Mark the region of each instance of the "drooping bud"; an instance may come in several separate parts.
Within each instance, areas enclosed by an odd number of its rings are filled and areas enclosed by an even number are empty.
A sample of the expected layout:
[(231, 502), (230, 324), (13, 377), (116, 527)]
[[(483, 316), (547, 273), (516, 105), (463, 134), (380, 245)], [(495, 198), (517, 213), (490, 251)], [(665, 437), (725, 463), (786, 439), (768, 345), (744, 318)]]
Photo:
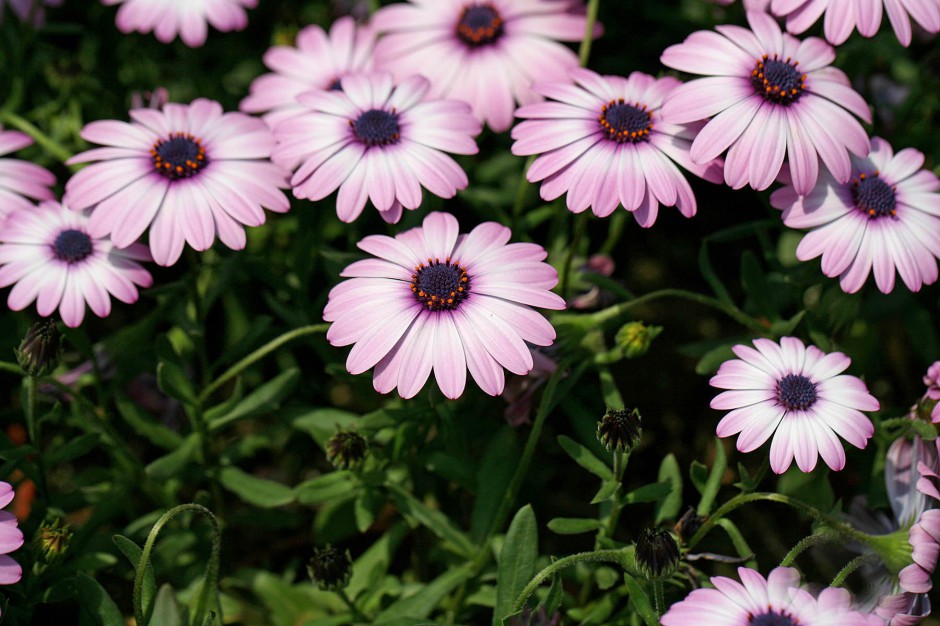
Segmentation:
[(365, 438), (355, 431), (339, 431), (328, 440), (326, 448), (327, 459), (338, 469), (347, 469), (360, 463), (365, 457), (368, 450), (368, 444)]
[(307, 566), (308, 574), (311, 579), (321, 590), (334, 591), (344, 588), (348, 582), (351, 575), (352, 560), (348, 550), (343, 551), (328, 544), (324, 547), (314, 547), (313, 554)]
[(61, 523), (60, 519), (56, 518), (51, 522), (44, 522), (37, 532), (34, 539), (37, 547), (47, 563), (51, 563), (62, 557), (68, 549), (73, 533), (70, 527)]
[(689, 540), (698, 530), (703, 525), (705, 518), (697, 514), (695, 510), (690, 505), (685, 512), (675, 525), (674, 530), (680, 542), (687, 544)]
[(677, 571), (680, 563), (680, 553), (677, 541), (669, 532), (663, 529), (647, 529), (643, 531), (636, 543), (635, 554), (636, 569), (646, 578), (650, 580), (659, 580), (668, 578)]
[(605, 446), (608, 451), (622, 451), (629, 452), (640, 442), (642, 434), (641, 417), (638, 409), (626, 410), (609, 409), (597, 425), (597, 438)]
[(653, 341), (662, 331), (662, 327), (656, 326), (647, 326), (641, 322), (635, 321), (627, 324), (620, 328), (615, 336), (616, 345), (622, 350), (626, 358), (635, 358), (644, 355), (649, 349)]
[(15, 351), (17, 360), (21, 368), (29, 375), (33, 377), (42, 377), (52, 372), (58, 365), (61, 357), (62, 347), (61, 336), (56, 322), (51, 319), (44, 319), (32, 325), (20, 345)]

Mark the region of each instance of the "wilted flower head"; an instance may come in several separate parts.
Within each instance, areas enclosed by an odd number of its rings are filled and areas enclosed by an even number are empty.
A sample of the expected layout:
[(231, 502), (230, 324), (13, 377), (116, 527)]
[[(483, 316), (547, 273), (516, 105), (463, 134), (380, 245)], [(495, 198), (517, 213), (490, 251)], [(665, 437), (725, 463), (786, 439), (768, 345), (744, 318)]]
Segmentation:
[(510, 426), (517, 427), (530, 422), (534, 394), (549, 378), (557, 368), (556, 362), (542, 351), (537, 349), (531, 349), (533, 361), (533, 368), (528, 374), (511, 376), (506, 382), (502, 397), (508, 404), (504, 412), (504, 418)]
[(626, 409), (609, 409), (597, 425), (597, 438), (605, 446), (608, 451), (631, 451), (640, 442), (642, 434), (641, 417), (639, 410), (635, 409), (630, 410)]
[(921, 402), (924, 403), (929, 402), (932, 404), (930, 416), (933, 423), (940, 423), (940, 360), (930, 366), (926, 374), (923, 378), (923, 382), (928, 387)]
[(352, 560), (349, 551), (333, 547), (328, 544), (323, 547), (314, 547), (312, 556), (307, 567), (309, 577), (320, 589), (334, 591), (344, 588), (348, 582), (351, 575)]
[(656, 580), (668, 578), (677, 571), (680, 564), (680, 553), (678, 543), (671, 533), (663, 529), (655, 529), (647, 528), (640, 535), (636, 542), (635, 559), (637, 570), (646, 578), (650, 580)]
[(697, 514), (696, 510), (693, 507), (689, 506), (674, 527), (674, 531), (682, 543), (687, 543), (703, 525), (706, 518)]
[(52, 372), (58, 365), (61, 357), (62, 349), (61, 335), (57, 323), (54, 319), (46, 319), (35, 323), (30, 327), (20, 346), (14, 351), (19, 365), (27, 374), (33, 377), (42, 377)]
[(336, 468), (347, 469), (358, 464), (364, 459), (368, 449), (368, 444), (365, 438), (356, 431), (349, 430), (347, 431), (339, 431), (328, 440), (326, 448), (327, 458)]

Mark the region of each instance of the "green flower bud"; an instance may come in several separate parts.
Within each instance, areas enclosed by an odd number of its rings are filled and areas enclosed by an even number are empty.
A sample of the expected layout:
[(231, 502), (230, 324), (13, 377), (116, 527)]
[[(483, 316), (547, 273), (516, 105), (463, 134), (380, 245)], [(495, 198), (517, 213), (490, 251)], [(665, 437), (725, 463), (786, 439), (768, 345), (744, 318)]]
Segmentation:
[(635, 358), (644, 355), (649, 349), (653, 341), (662, 331), (662, 327), (654, 326), (647, 326), (641, 322), (635, 321), (627, 324), (620, 328), (615, 337), (615, 344), (623, 351), (625, 358)]
[(344, 588), (348, 582), (351, 575), (352, 560), (348, 550), (343, 551), (328, 544), (324, 547), (314, 547), (313, 555), (308, 564), (307, 568), (309, 577), (321, 590), (334, 591)]
[(20, 345), (15, 351), (16, 358), (21, 368), (29, 375), (33, 377), (41, 377), (49, 374), (57, 367), (60, 361), (62, 349), (61, 336), (56, 322), (51, 319), (45, 319), (32, 325)]
[(50, 523), (44, 522), (37, 532), (34, 538), (35, 544), (47, 563), (51, 563), (63, 556), (68, 549), (73, 533), (71, 529), (66, 525), (62, 524), (60, 519), (56, 518)]
[(680, 553), (677, 541), (668, 531), (661, 529), (648, 529), (642, 532), (636, 543), (635, 554), (636, 569), (648, 580), (659, 580), (668, 578), (677, 571), (680, 563)]
[(365, 457), (368, 450), (368, 444), (365, 438), (355, 431), (339, 431), (328, 440), (326, 448), (327, 459), (338, 469), (347, 469), (360, 463)]
[(638, 409), (628, 410), (618, 410), (610, 409), (598, 423), (597, 430), (597, 438), (605, 446), (608, 451), (622, 451), (629, 452), (640, 442), (642, 434), (641, 417)]

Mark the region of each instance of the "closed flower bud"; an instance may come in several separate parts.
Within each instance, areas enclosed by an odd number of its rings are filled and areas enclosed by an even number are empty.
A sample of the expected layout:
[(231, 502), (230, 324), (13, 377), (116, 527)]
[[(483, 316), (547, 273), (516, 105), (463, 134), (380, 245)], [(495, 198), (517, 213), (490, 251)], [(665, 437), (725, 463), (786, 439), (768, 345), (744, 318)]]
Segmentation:
[(365, 457), (368, 450), (368, 445), (366, 439), (356, 431), (339, 431), (328, 440), (326, 448), (327, 459), (338, 469), (347, 469), (360, 463)]
[(308, 574), (312, 581), (322, 590), (334, 591), (344, 588), (348, 582), (351, 574), (352, 559), (348, 550), (343, 551), (328, 544), (324, 547), (314, 547), (313, 554), (307, 566)]
[(662, 327), (654, 326), (647, 326), (641, 322), (635, 321), (627, 324), (620, 328), (615, 337), (616, 344), (623, 352), (627, 358), (635, 358), (644, 355), (649, 349), (653, 340), (662, 332)]
[(35, 536), (34, 540), (37, 547), (47, 563), (55, 561), (65, 554), (68, 548), (73, 533), (69, 527), (61, 524), (58, 518), (50, 523), (45, 523), (40, 527)]
[(41, 377), (50, 373), (59, 365), (62, 349), (61, 336), (56, 322), (51, 319), (45, 319), (32, 325), (20, 345), (15, 351), (17, 360), (21, 368), (29, 375), (33, 377)]
[(635, 553), (635, 559), (637, 570), (646, 578), (650, 580), (659, 580), (668, 578), (677, 571), (680, 561), (680, 553), (677, 541), (668, 531), (661, 529), (646, 529), (641, 534), (636, 544)]
[(638, 445), (642, 436), (641, 417), (638, 409), (628, 410), (618, 410), (610, 409), (604, 416), (598, 424), (597, 431), (597, 438), (605, 446), (608, 451), (630, 451)]

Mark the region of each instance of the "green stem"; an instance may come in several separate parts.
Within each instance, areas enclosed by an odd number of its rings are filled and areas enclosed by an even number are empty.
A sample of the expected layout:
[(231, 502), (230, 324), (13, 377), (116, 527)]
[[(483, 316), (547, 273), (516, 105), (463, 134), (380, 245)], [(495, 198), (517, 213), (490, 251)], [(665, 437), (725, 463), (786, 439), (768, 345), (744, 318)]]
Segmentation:
[(832, 541), (835, 539), (831, 533), (827, 532), (818, 532), (804, 538), (795, 545), (787, 554), (780, 563), (780, 567), (787, 567), (791, 566), (797, 557), (806, 550), (814, 546), (828, 541)]
[[(158, 519), (150, 531), (139, 560), (135, 574), (133, 594), (133, 604), (136, 623), (140, 626), (147, 626), (149, 616), (145, 615), (142, 599), (144, 578), (157, 537), (164, 526), (175, 517), (187, 511), (191, 511), (203, 514), (209, 521), (212, 526), (213, 532), (212, 548), (204, 582), (199, 598), (193, 622), (198, 625), (203, 624), (206, 614), (209, 610), (210, 597), (217, 586), (218, 579), (221, 542), (221, 528), (216, 518), (210, 510), (198, 504), (184, 504), (171, 509)], [(219, 615), (219, 622), (223, 623)]]
[(632, 551), (628, 549), (606, 550), (574, 554), (555, 561), (538, 573), (524, 588), (517, 598), (512, 610), (513, 614), (521, 611), (528, 599), (544, 581), (563, 569), (580, 563), (595, 562), (608, 562), (616, 564), (629, 573), (633, 573), (634, 560)]
[(43, 132), (34, 125), (25, 119), (9, 111), (4, 111), (0, 113), (0, 120), (9, 125), (27, 134), (46, 151), (63, 163), (73, 156), (68, 150)]
[(663, 583), (661, 579), (655, 579), (651, 581), (654, 593), (654, 604), (657, 616), (661, 617), (664, 612), (665, 603), (664, 594)]
[(591, 48), (594, 36), (594, 30), (597, 20), (599, 4), (599, 0), (589, 0), (587, 8), (587, 15), (584, 38), (582, 40), (579, 51), (579, 59), (581, 67), (586, 67), (590, 56)]
[(862, 566), (875, 560), (877, 560), (877, 556), (873, 554), (865, 554), (857, 557), (850, 561), (834, 578), (830, 585), (832, 587), (841, 587), (849, 576)]
[(239, 361), (206, 387), (200, 395), (198, 399), (200, 403), (204, 402), (217, 390), (227, 382), (255, 363), (284, 345), (302, 336), (326, 332), (330, 324), (318, 324), (305, 326), (283, 334), (253, 352)]
[[(615, 495), (614, 500), (605, 530), (605, 537), (612, 538), (621, 513), (623, 508), (621, 497), (622, 493), (618, 490)], [(613, 473), (618, 484), (622, 484), (623, 478), (630, 454), (629, 452), (615, 451), (613, 454)]]
[(785, 504), (809, 515), (822, 524), (843, 535), (869, 545), (869, 536), (840, 520), (810, 505), (795, 499), (776, 493), (756, 492), (736, 496), (717, 509), (705, 522), (699, 530), (693, 535), (688, 544), (691, 549), (723, 518), (736, 509), (745, 504), (758, 501), (767, 501)]
[(660, 299), (673, 297), (688, 300), (723, 312), (743, 325), (763, 335), (767, 333), (768, 327), (745, 313), (736, 307), (725, 303), (715, 298), (680, 289), (664, 289), (655, 291), (597, 312), (589, 318), (592, 324), (597, 325), (604, 324), (618, 319), (635, 307)]
[(519, 182), (517, 188), (516, 196), (511, 216), (514, 230), (518, 229), (518, 223), (524, 207), (530, 186), (526, 175), (537, 157), (537, 155), (532, 155), (526, 161), (523, 167)]
[(561, 275), (559, 292), (562, 297), (567, 299), (571, 271), (575, 254), (585, 231), (588, 219), (587, 212), (576, 215), (575, 220), (575, 230), (567, 250)]
[(357, 621), (368, 622), (369, 620), (356, 606), (349, 597), (345, 589), (338, 589), (337, 594), (350, 610)]
[[(538, 439), (548, 414), (554, 405), (556, 389), (562, 378), (566, 367), (565, 363), (560, 363), (546, 385), (532, 428), (528, 436), (523, 453), (508, 486), (504, 492), (501, 502), (486, 535), (488, 539), (503, 526), (516, 499), (517, 494), (526, 475), (533, 456)], [(490, 549), (484, 548), (483, 552), (489, 555)], [(490, 542), (486, 541), (483, 545), (487, 546)]]
[(39, 450), (39, 432), (36, 415), (37, 405), (37, 399), (36, 378), (32, 376), (26, 376), (24, 382), (27, 397), (24, 409), (27, 425), (27, 430), (30, 442)]

